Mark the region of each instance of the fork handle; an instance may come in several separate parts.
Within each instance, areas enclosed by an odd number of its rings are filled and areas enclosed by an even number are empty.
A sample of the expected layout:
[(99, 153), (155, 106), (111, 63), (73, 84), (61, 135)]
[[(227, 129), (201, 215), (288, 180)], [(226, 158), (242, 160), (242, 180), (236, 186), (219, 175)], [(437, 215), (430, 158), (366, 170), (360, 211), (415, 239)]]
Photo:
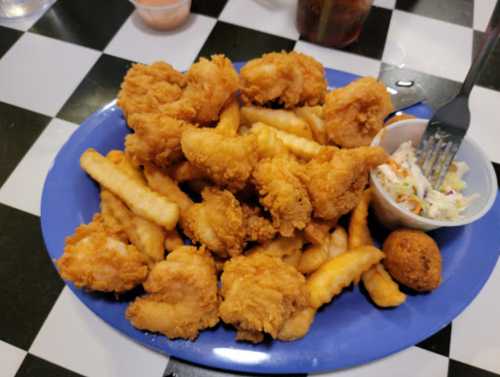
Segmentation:
[(500, 0), (498, 0), (490, 18), (485, 37), (481, 44), (480, 49), (476, 55), (468, 72), (464, 82), (458, 95), (468, 97), (473, 87), (485, 65), (490, 54), (491, 54), (500, 34)]

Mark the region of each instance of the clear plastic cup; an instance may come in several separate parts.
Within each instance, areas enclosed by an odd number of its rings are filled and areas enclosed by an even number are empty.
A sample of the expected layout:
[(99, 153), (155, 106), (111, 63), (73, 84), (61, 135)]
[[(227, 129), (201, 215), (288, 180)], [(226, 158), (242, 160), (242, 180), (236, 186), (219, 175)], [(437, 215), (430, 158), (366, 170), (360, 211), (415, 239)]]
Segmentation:
[(51, 3), (51, 0), (0, 0), (0, 18), (5, 18), (10, 19), (24, 17), (29, 16), (48, 7)]
[(191, 0), (130, 0), (136, 8), (138, 13), (146, 25), (154, 29), (161, 30), (171, 30), (182, 24), (187, 18), (189, 16), (191, 4)]

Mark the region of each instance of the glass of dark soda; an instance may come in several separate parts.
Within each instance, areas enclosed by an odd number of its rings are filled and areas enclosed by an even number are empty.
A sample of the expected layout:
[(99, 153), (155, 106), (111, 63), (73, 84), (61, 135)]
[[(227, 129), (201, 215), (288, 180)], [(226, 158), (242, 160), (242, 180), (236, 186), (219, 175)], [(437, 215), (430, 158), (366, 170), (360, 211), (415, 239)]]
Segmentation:
[(299, 31), (304, 38), (309, 41), (327, 46), (342, 48), (356, 41), (360, 34), (364, 23), (370, 11), (373, 0), (299, 0), (297, 12), (297, 26)]

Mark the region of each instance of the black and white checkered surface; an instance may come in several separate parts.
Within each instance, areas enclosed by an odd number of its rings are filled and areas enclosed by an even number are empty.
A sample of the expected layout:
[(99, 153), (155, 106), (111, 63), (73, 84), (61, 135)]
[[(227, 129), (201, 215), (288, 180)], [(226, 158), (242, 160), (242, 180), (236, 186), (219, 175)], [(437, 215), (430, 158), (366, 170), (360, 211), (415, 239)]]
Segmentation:
[[(44, 179), (56, 153), (82, 120), (115, 97), (123, 75), (133, 61), (149, 63), (162, 58), (183, 71), (199, 56), (223, 52), (234, 61), (243, 61), (269, 51), (296, 50), (313, 55), (326, 66), (359, 74), (379, 76), (385, 80), (416, 79), (427, 92), (429, 105), (438, 106), (455, 93), (468, 68), (474, 51), (480, 42), (495, 0), (377, 0), (358, 42), (343, 51), (318, 47), (301, 39), (294, 24), (295, 0), (194, 0), (192, 8), (193, 13), (187, 24), (172, 32), (156, 32), (143, 27), (128, 0), (58, 0), (43, 14), (20, 21), (0, 21), (0, 377), (88, 376), (126, 377), (145, 376), (227, 376), (232, 374), (202, 368), (171, 359), (140, 346), (109, 327), (80, 303), (64, 285), (45, 252), (39, 225), (41, 191)], [(483, 377), (500, 375), (500, 267), (497, 267), (487, 284), (470, 306), (452, 323), (421, 344), (373, 363), (323, 376)], [(499, 44), (471, 98), (472, 124), (469, 134), (483, 146), (492, 161), (500, 162), (500, 48)]]

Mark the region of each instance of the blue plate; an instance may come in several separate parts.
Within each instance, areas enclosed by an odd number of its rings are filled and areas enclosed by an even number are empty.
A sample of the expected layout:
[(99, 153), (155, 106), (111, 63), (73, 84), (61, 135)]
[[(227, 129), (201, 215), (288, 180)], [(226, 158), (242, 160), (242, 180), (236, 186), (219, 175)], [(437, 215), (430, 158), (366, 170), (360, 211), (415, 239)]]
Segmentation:
[[(438, 230), (433, 234), (443, 253), (443, 280), (441, 286), (431, 294), (409, 296), (406, 302), (396, 309), (378, 310), (357, 287), (347, 289), (329, 305), (319, 311), (312, 327), (305, 338), (292, 342), (277, 341), (257, 345), (235, 342), (235, 331), (220, 325), (212, 330), (202, 332), (195, 342), (180, 340), (170, 341), (166, 337), (135, 330), (125, 318), (124, 313), (129, 301), (134, 298), (129, 295), (117, 301), (112, 295), (90, 293), (68, 284), (78, 298), (107, 323), (136, 341), (157, 351), (196, 363), (218, 368), (258, 373), (300, 373), (326, 371), (354, 366), (380, 358), (415, 344), (441, 329), (460, 313), (478, 293), (487, 280), (496, 264), (500, 242), (500, 200), (497, 199), (494, 206), (486, 216), (470, 226)], [(43, 234), (51, 259), (57, 259), (62, 255), (65, 237), (71, 234), (79, 224), (89, 222), (99, 206), (98, 187), (79, 167), (79, 157), (90, 146), (104, 154), (112, 149), (123, 149), (124, 136), (129, 132), (121, 112), (113, 103), (87, 118), (59, 152), (45, 182), (42, 200), (41, 218)], [(348, 73), (327, 69), (328, 84), (336, 87), (345, 85), (357, 77)], [(428, 118), (431, 114), (429, 108), (423, 105), (417, 105), (406, 111), (419, 117)]]

